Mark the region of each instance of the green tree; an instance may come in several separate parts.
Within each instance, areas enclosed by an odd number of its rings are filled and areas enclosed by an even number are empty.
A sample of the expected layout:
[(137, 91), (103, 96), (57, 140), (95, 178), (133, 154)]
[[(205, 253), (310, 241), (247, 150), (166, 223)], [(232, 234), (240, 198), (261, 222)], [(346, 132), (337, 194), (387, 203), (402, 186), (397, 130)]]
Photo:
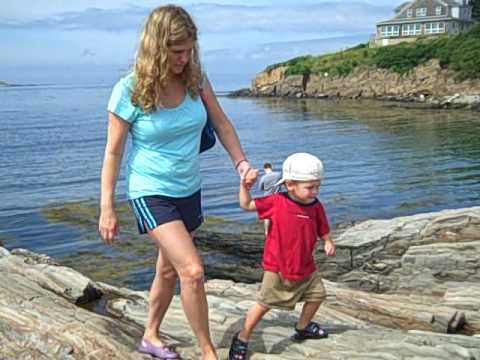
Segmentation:
[(472, 0), (471, 3), (473, 7), (473, 11), (472, 16), (474, 20), (479, 21), (480, 21), (480, 0)]

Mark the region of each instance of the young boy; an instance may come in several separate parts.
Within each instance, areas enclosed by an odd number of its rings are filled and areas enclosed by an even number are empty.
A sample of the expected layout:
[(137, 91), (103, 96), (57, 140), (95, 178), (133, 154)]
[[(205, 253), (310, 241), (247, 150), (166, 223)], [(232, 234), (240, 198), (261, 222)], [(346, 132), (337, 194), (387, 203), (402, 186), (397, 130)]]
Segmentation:
[(263, 260), (264, 275), (256, 303), (248, 312), (242, 330), (233, 337), (228, 360), (246, 360), (248, 342), (255, 327), (267, 312), (271, 309), (293, 310), (297, 302), (304, 302), (303, 308), (291, 340), (298, 341), (328, 337), (327, 331), (312, 320), (326, 295), (320, 276), (317, 272), (313, 255), (318, 238), (324, 240), (324, 249), (327, 256), (335, 256), (335, 245), (329, 236), (329, 226), (323, 206), (316, 198), (324, 175), (322, 162), (316, 157), (307, 153), (294, 153), (283, 162), (283, 176), (277, 185), (284, 184), (289, 192), (272, 194), (252, 200), (249, 189), (241, 180), (239, 198), (241, 207), (248, 211), (257, 211), (259, 219), (269, 219), (272, 223), (265, 242)]

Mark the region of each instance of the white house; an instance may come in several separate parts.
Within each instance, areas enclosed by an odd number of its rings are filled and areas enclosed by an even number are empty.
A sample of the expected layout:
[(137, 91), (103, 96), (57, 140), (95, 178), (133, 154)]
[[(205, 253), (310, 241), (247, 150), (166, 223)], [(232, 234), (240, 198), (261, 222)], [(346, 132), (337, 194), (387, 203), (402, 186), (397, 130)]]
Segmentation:
[(382, 46), (391, 45), (407, 41), (414, 41), (420, 36), (433, 36), (446, 33), (455, 34), (465, 31), (470, 28), (473, 23), (472, 18), (472, 8), (470, 0), (416, 0), (407, 2), (395, 8), (395, 18), (377, 23), (377, 30), (374, 41), (374, 46)]

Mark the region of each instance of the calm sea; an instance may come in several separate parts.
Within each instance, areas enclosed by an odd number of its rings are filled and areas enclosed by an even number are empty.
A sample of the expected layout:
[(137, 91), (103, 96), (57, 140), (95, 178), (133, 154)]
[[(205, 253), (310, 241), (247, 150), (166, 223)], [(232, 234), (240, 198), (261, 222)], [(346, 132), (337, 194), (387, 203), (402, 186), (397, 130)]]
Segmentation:
[[(480, 122), (478, 113), (458, 111), (434, 111), (391, 108), (367, 102), (353, 103), (311, 100), (253, 99), (232, 99), (220, 96), (220, 102), (237, 129), (245, 149), (252, 163), (260, 168), (266, 160), (280, 170), (283, 158), (294, 152), (307, 151), (317, 155), (325, 162), (326, 176), (320, 195), (334, 224), (373, 218), (379, 219), (445, 209), (480, 205)], [(49, 223), (39, 215), (39, 209), (49, 205), (78, 200), (98, 200), (100, 170), (106, 135), (106, 106), (115, 76), (99, 81), (55, 81), (21, 82), (27, 86), (0, 88), (0, 240), (9, 248), (22, 247), (56, 256), (72, 253), (87, 245), (79, 232), (67, 226)], [(237, 204), (238, 181), (226, 152), (219, 146), (202, 155), (203, 197), (205, 213), (245, 222), (254, 221), (256, 216), (241, 211)], [(123, 198), (124, 182), (122, 173), (118, 186), (119, 197)]]

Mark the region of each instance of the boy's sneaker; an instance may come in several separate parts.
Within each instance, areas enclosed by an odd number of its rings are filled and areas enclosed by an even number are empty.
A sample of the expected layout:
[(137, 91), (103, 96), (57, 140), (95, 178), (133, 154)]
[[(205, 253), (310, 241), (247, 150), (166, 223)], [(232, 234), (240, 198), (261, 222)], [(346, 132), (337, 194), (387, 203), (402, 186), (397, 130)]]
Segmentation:
[(328, 337), (328, 333), (326, 329), (321, 328), (319, 324), (315, 322), (310, 322), (305, 329), (300, 330), (299, 328), (298, 330), (295, 324), (295, 333), (292, 335), (291, 339), (294, 341), (300, 342), (309, 339), (319, 339), (326, 338)]

